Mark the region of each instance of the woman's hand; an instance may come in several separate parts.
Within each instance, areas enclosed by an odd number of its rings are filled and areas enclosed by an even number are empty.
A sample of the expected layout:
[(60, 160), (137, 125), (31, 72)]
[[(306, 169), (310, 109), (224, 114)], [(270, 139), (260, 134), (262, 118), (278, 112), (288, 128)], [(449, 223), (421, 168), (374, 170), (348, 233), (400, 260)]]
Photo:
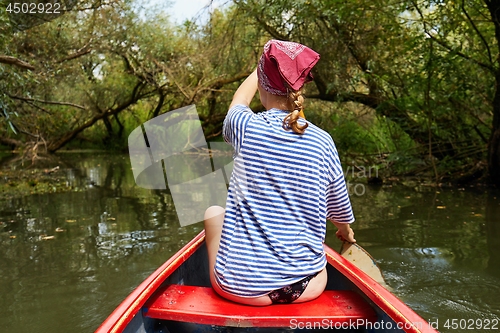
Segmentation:
[(333, 223), (338, 229), (336, 233), (337, 238), (338, 238), (342, 241), (350, 242), (351, 243), (355, 243), (356, 241), (354, 237), (354, 231), (351, 229), (350, 224), (346, 223), (342, 223), (334, 222)]

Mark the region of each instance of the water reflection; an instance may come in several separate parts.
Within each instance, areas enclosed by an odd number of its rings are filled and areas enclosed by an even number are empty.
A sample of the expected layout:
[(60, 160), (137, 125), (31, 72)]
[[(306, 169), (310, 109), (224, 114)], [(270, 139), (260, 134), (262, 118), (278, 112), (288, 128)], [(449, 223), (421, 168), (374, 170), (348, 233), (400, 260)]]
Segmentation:
[(486, 217), (486, 230), (488, 249), (488, 256), (487, 271), (495, 276), (500, 276), (500, 205), (500, 191), (489, 191), (487, 196)]
[(500, 259), (499, 236), (500, 212), (498, 202), (493, 193), (478, 190), (448, 189), (439, 189), (415, 187), (373, 191), (368, 190), (365, 197), (351, 197), (358, 215), (356, 238), (378, 261), (383, 270), (388, 283), (393, 289), (395, 293), (428, 320), (438, 318), (442, 322), (449, 318), (497, 318), (500, 314), (500, 272), (498, 263)]
[(126, 156), (69, 156), (58, 177), (66, 176), (66, 182), (69, 192), (44, 195), (36, 195), (0, 202), (0, 306), (4, 311), (0, 324), (6, 331), (19, 332), (89, 332), (94, 330), (99, 324), (130, 291), (201, 229), (201, 224), (180, 229), (171, 198), (167, 191), (153, 192), (135, 187)]
[[(0, 324), (6, 332), (92, 332), (132, 289), (202, 229), (201, 223), (181, 228), (172, 198), (167, 190), (144, 190), (135, 185), (127, 155), (68, 155), (62, 156), (57, 177), (63, 177), (69, 192), (32, 196), (0, 201), (0, 307), (3, 311)], [(385, 187), (366, 188), (362, 196), (353, 195), (352, 200), (357, 220), (354, 226), (358, 242), (378, 260), (389, 284), (396, 294), (427, 319), (466, 318), (491, 318), (500, 316), (500, 193), (452, 189), (448, 190), (419, 187)], [(338, 249), (332, 225), (326, 242)]]

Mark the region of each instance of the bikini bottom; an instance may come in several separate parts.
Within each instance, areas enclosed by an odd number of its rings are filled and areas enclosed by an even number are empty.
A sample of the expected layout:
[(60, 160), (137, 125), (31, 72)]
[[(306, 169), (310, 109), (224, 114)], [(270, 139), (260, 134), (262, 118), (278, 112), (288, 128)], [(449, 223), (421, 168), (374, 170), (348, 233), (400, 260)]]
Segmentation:
[(292, 284), (273, 291), (268, 294), (273, 304), (286, 304), (291, 303), (300, 297), (306, 288), (312, 278), (314, 278), (319, 272), (312, 275), (308, 276), (301, 280), (297, 282)]

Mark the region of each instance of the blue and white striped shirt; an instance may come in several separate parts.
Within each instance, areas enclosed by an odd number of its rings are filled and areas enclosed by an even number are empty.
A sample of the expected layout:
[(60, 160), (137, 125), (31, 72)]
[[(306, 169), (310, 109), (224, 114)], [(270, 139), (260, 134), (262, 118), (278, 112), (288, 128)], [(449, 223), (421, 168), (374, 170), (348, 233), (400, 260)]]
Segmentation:
[[(347, 223), (354, 222), (352, 210), (338, 154), (331, 136), (321, 129), (310, 123), (304, 134), (300, 135), (283, 129), (282, 122), (287, 112), (275, 108), (256, 115), (248, 106), (237, 105), (230, 109), (224, 122), (223, 131), (224, 139), (234, 147), (235, 153), (234, 166), (229, 188), (223, 230), (215, 268), (215, 275), (220, 285), (226, 292), (245, 297), (255, 297), (296, 282), (323, 269), (326, 263), (323, 245), (326, 232), (326, 219)], [(307, 121), (301, 118), (299, 124)]]

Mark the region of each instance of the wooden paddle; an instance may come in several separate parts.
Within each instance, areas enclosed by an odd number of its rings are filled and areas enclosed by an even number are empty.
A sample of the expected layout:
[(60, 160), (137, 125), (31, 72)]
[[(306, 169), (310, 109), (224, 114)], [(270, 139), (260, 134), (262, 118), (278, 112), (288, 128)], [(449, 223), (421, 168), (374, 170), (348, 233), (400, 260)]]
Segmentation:
[(344, 241), (340, 250), (340, 254), (346, 259), (368, 275), (385, 288), (389, 290), (391, 289), (387, 284), (380, 269), (375, 260), (369, 253), (356, 243), (350, 243)]

